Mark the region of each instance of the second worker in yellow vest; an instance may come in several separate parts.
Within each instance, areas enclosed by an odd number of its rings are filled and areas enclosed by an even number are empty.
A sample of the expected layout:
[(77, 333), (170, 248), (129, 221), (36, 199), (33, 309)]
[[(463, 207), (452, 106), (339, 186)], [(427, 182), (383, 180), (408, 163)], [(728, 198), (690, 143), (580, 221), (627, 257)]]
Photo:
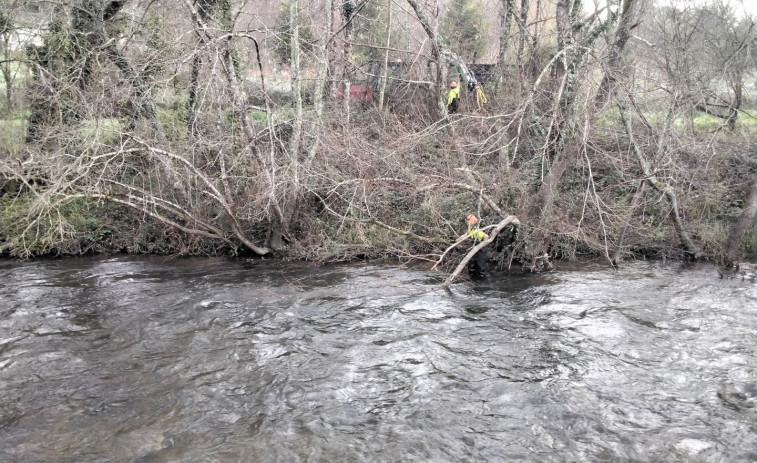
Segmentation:
[(448, 98), (447, 109), (450, 114), (458, 112), (460, 89), (456, 81), (452, 81), (450, 84), (450, 89), (448, 93)]

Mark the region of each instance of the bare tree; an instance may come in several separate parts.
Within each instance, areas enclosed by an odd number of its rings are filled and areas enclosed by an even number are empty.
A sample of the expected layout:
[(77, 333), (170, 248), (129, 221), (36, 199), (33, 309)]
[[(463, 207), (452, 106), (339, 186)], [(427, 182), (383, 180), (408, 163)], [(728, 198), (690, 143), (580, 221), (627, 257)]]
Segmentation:
[(447, 111), (445, 103), (441, 97), (444, 91), (444, 85), (443, 83), (444, 75), (442, 67), (442, 61), (443, 49), (440, 40), (432, 23), (428, 16), (417, 0), (408, 0), (431, 43), (431, 56), (435, 67), (434, 80), (434, 93), (436, 97), (439, 114), (443, 117), (447, 116)]
[[(576, 158), (582, 145), (581, 138), (576, 136), (576, 127), (580, 114), (577, 110), (576, 101), (580, 87), (580, 77), (588, 52), (592, 50), (598, 37), (616, 24), (619, 15), (611, 14), (604, 20), (598, 20), (598, 11), (585, 20), (580, 18), (581, 1), (571, 3), (561, 0), (557, 3), (558, 50), (552, 62), (559, 63), (557, 77), (559, 86), (555, 94), (555, 112), (549, 129), (544, 131), (547, 135), (545, 161), (551, 164), (540, 186), (539, 193), (531, 203), (526, 220), (535, 219), (533, 232), (528, 239), (527, 253), (532, 261), (531, 267), (534, 271), (550, 264), (543, 256), (547, 254), (550, 244), (548, 225), (553, 219), (553, 201), (555, 192), (565, 172)], [(587, 133), (597, 115), (597, 106), (587, 108), (583, 129)], [(623, 12), (629, 15), (633, 13), (630, 7)], [(593, 98), (595, 106), (602, 99)]]
[(14, 30), (14, 26), (12, 21), (11, 8), (4, 2), (0, 7), (0, 46), (2, 61), (0, 64), (0, 71), (2, 74), (5, 85), (6, 97), (6, 110), (9, 114), (13, 107), (13, 74), (11, 66), (13, 61), (11, 54), (11, 46), (12, 34)]
[(343, 80), (343, 105), (345, 120), (349, 125), (350, 115), (351, 85), (353, 68), (352, 67), (353, 25), (353, 21), (357, 12), (357, 6), (353, 0), (344, 0), (342, 7), (342, 14), (344, 25), (344, 37), (343, 60), (344, 64), (342, 80)]
[(384, 107), (384, 103), (388, 72), (388, 68), (389, 54), (391, 42), (391, 35), (392, 27), (391, 29), (392, 17), (392, 0), (387, 0), (387, 9), (388, 11), (386, 25), (386, 48), (384, 51), (384, 56), (382, 66), (381, 86), (379, 96), (379, 101), (378, 106), (381, 111)]

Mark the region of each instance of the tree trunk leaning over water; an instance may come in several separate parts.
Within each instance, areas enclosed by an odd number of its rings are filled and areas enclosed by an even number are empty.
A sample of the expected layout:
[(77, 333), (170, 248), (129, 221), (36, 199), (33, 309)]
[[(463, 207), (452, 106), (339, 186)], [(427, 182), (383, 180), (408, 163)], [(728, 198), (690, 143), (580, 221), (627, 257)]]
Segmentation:
[(615, 74), (620, 66), (620, 57), (628, 38), (627, 30), (634, 13), (634, 0), (626, 0), (620, 21), (617, 15), (611, 15), (606, 19), (598, 22), (582, 35), (575, 35), (591, 25), (591, 18), (587, 20), (580, 19), (580, 0), (571, 3), (567, 0), (558, 0), (557, 8), (558, 42), (561, 46), (554, 58), (560, 58), (556, 74), (559, 79), (559, 87), (554, 96), (555, 111), (547, 140), (544, 141), (543, 163), (550, 166), (542, 181), (538, 194), (532, 200), (525, 220), (534, 225), (527, 239), (526, 259), (531, 261), (529, 267), (532, 272), (551, 269), (551, 263), (543, 256), (548, 255), (551, 239), (548, 226), (554, 222), (553, 211), (555, 193), (566, 171), (578, 158), (578, 153), (582, 150), (583, 140), (577, 136), (580, 113), (577, 106), (577, 98), (581, 83), (580, 75), (589, 52), (594, 48), (596, 40), (613, 26), (617, 24), (614, 41), (610, 47), (615, 51), (609, 56), (614, 59), (608, 64), (607, 76), (585, 108), (583, 130), (589, 132), (600, 114), (601, 106), (607, 102), (615, 87)]
[[(230, 31), (225, 37), (225, 50), (220, 50), (224, 58), (222, 68), (228, 84), (234, 112), (241, 125), (242, 131), (246, 139), (246, 150), (250, 151), (251, 158), (256, 161), (266, 180), (271, 209), (281, 224), (287, 224), (277, 199), (277, 185), (273, 178), (272, 170), (275, 166), (269, 166), (265, 159), (255, 147), (256, 134), (249, 117), (240, 83), (236, 78), (234, 63), (231, 54), (231, 39), (233, 35)], [(183, 0), (190, 12), (195, 23), (195, 33), (198, 39), (205, 45), (213, 45), (218, 40), (211, 36), (209, 26), (202, 19), (195, 7), (189, 0)], [(246, 237), (237, 221), (236, 214), (230, 206), (227, 210), (232, 221), (234, 232), (243, 243), (257, 254), (264, 255), (269, 253), (270, 249), (258, 246), (253, 243)]]
[(749, 193), (745, 206), (737, 221), (731, 230), (726, 244), (724, 264), (728, 267), (732, 267), (738, 262), (739, 252), (743, 239), (746, 233), (755, 223), (755, 218), (757, 215), (757, 174), (755, 173), (750, 186)]
[(488, 239), (483, 240), (470, 250), (456, 268), (447, 278), (442, 285), (444, 288), (449, 287), (464, 269), (473, 256), (484, 247), (492, 243), (500, 231), (509, 225), (519, 226), (520, 223), (516, 216), (510, 215), (496, 225), (493, 231), (489, 235)]

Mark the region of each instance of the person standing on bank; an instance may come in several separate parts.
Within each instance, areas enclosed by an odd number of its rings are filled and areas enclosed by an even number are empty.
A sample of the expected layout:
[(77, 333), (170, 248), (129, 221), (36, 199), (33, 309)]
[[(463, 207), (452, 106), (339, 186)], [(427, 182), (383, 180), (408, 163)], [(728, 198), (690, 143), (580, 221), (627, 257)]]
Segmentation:
[[(465, 215), (464, 219), (468, 227), (467, 232), (458, 237), (456, 241), (458, 243), (470, 236), (476, 242), (485, 240), (490, 237), (478, 227), (479, 220), (474, 214), (469, 213)], [(471, 276), (484, 277), (486, 272), (486, 264), (488, 256), (488, 247), (484, 247), (475, 254), (468, 263), (468, 271)]]
[(456, 113), (458, 109), (459, 103), (459, 99), (460, 89), (456, 81), (452, 81), (450, 84), (450, 89), (448, 93), (448, 100), (447, 109), (450, 114)]

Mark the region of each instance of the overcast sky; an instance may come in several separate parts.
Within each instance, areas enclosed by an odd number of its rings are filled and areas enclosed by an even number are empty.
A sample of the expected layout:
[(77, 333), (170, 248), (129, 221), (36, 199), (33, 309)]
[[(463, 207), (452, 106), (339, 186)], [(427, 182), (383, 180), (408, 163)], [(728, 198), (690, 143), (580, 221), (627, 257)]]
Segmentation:
[[(729, 0), (734, 9), (738, 13), (745, 13), (757, 17), (757, 0)], [(656, 0), (657, 4), (673, 3), (678, 5), (691, 4), (702, 4), (711, 3), (712, 0)]]
[(757, 0), (745, 0), (734, 4), (738, 10), (746, 11), (746, 13), (757, 17)]

